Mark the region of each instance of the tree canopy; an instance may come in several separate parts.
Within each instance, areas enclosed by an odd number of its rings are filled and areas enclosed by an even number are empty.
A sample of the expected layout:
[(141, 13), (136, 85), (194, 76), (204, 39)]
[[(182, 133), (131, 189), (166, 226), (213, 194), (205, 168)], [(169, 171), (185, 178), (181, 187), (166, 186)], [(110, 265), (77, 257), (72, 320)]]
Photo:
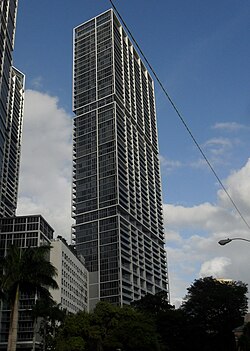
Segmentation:
[(56, 347), (56, 351), (113, 351), (119, 349), (129, 351), (145, 351), (160, 350), (160, 346), (154, 324), (146, 316), (139, 312), (128, 306), (122, 308), (105, 302), (99, 302), (92, 313), (88, 313), (82, 312), (75, 315), (68, 316), (57, 337)]
[(186, 327), (186, 318), (182, 310), (176, 310), (174, 306), (169, 303), (169, 297), (167, 292), (162, 291), (154, 295), (147, 294), (139, 300), (132, 303), (133, 307), (143, 313), (150, 318), (153, 319), (158, 335), (161, 345), (162, 349), (166, 350), (177, 351), (185, 349), (186, 345), (186, 339), (185, 335)]
[(134, 301), (131, 305), (136, 309), (142, 312), (149, 314), (153, 316), (156, 316), (161, 313), (165, 312), (175, 308), (171, 304), (170, 306), (168, 293), (164, 291), (154, 294), (147, 294), (139, 300)]
[[(176, 309), (169, 303), (167, 294), (163, 292), (154, 295), (148, 294), (138, 301), (133, 302), (131, 306), (118, 307), (104, 302), (98, 303), (94, 311), (90, 313), (82, 312), (72, 316), (68, 316), (62, 326), (56, 339), (56, 351), (115, 351), (119, 348), (123, 351), (184, 351), (219, 351), (223, 350), (236, 351), (233, 329), (243, 323), (243, 317), (247, 308), (247, 286), (240, 282), (222, 282), (210, 277), (196, 280), (188, 289), (188, 293), (181, 307)], [(247, 346), (249, 329), (246, 329), (241, 343)]]
[(238, 344), (238, 350), (236, 351), (249, 351), (250, 349), (250, 322), (249, 322), (245, 324), (243, 328), (243, 332), (241, 336), (239, 337)]
[[(236, 347), (233, 330), (243, 324), (243, 318), (247, 310), (247, 285), (241, 282), (231, 281), (220, 281), (210, 277), (195, 280), (187, 290), (187, 294), (181, 307), (177, 309), (169, 303), (167, 292), (161, 292), (154, 295), (146, 294), (141, 300), (133, 302), (130, 306), (121, 307), (112, 305), (106, 302), (99, 302), (91, 313), (80, 312), (75, 315), (65, 315), (53, 302), (49, 305), (43, 300), (36, 305), (36, 315), (44, 317), (43, 332), (43, 349), (58, 351), (115, 351), (119, 349), (123, 351), (214, 351), (236, 351)], [(30, 275), (30, 280), (26, 281), (22, 275), (21, 270), (16, 261), (30, 262), (34, 259), (33, 268), (36, 263), (32, 253), (20, 253), (13, 248), (9, 252), (13, 257), (7, 257), (3, 263), (7, 266), (17, 267), (17, 273), (12, 273), (16, 280), (10, 279), (11, 274), (0, 277), (1, 291), (8, 296), (10, 303), (15, 295), (14, 285), (20, 291), (28, 287), (29, 291), (40, 288), (38, 283), (39, 279)], [(245, 325), (243, 336), (239, 341), (240, 349), (245, 351), (249, 350), (249, 325)], [(30, 269), (23, 265), (22, 270), (27, 275)], [(50, 280), (44, 280), (48, 286)], [(49, 296), (47, 291), (44, 296)]]
[(247, 310), (247, 285), (241, 282), (231, 281), (222, 281), (209, 277), (198, 279), (187, 289), (188, 292), (181, 307), (181, 309), (186, 316), (189, 330), (189, 335), (196, 335), (192, 347), (193, 350), (220, 350), (224, 349), (229, 351), (235, 349), (235, 344), (234, 337), (232, 330), (243, 323), (243, 318)]

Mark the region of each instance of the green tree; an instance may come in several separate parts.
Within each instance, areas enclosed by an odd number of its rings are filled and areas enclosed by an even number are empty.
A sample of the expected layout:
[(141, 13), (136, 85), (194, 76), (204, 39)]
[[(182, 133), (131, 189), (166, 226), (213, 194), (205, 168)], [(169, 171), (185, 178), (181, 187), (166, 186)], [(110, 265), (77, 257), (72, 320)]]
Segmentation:
[(161, 342), (165, 350), (169, 350), (174, 351), (184, 350), (186, 346), (186, 317), (182, 311), (169, 304), (169, 299), (168, 295), (164, 290), (154, 295), (150, 294), (146, 294), (142, 299), (135, 301), (132, 304), (134, 308), (144, 313), (149, 318), (153, 319), (157, 331), (160, 337)]
[(250, 322), (249, 322), (245, 324), (243, 329), (243, 333), (239, 338), (238, 343), (238, 347), (237, 351), (250, 351)]
[(55, 289), (59, 287), (54, 279), (56, 275), (56, 268), (49, 262), (48, 257), (50, 249), (50, 246), (44, 246), (33, 248), (25, 248), (23, 249), (13, 246), (8, 249), (7, 255), (0, 261), (2, 276), (1, 274), (0, 281), (1, 297), (7, 300), (10, 305), (10, 322), (8, 342), (8, 346), (7, 351), (15, 351), (16, 349), (18, 322), (18, 317), (19, 299), (20, 293), (38, 294), (39, 296), (49, 298), (50, 294), (47, 288), (51, 288)]
[(133, 350), (142, 351), (157, 351), (161, 350), (161, 348), (156, 330), (155, 324), (153, 320), (142, 313), (135, 310), (128, 306), (119, 309), (117, 317), (115, 324), (113, 320), (113, 326), (107, 333), (103, 342), (104, 351), (111, 351), (119, 349), (129, 351), (135, 351)]
[[(55, 351), (86, 351), (85, 345), (87, 340), (88, 341), (90, 337), (90, 318), (91, 314), (89, 314), (83, 311), (78, 313), (74, 315), (67, 315), (64, 321), (59, 329), (59, 331), (55, 339), (55, 348), (54, 346)], [(94, 346), (92, 350), (95, 350)]]
[(247, 310), (247, 286), (241, 282), (231, 281), (220, 281), (211, 277), (206, 277), (195, 281), (188, 289), (188, 293), (180, 309), (185, 313), (187, 320), (187, 329), (190, 340), (190, 350), (211, 350), (215, 351), (224, 349), (228, 351), (235, 350), (235, 342), (232, 330), (243, 323), (243, 317)]
[(161, 337), (161, 341), (165, 348), (165, 350), (178, 351), (182, 350), (186, 350), (187, 346), (187, 341), (188, 337), (187, 332), (187, 320), (183, 310), (173, 308), (168, 310), (163, 312), (163, 311), (158, 314), (156, 322), (157, 331)]
[(112, 351), (118, 349), (129, 351), (137, 350), (138, 351), (149, 351), (154, 350), (156, 351), (160, 349), (158, 338), (153, 320), (142, 313), (135, 310), (131, 306), (118, 307), (105, 302), (99, 302), (95, 308), (92, 321), (93, 321), (95, 326), (98, 326), (101, 333), (101, 342), (102, 348), (96, 350)]
[(69, 338), (67, 339), (58, 339), (57, 342), (56, 346), (56, 350), (65, 351), (85, 351), (85, 343), (82, 337), (80, 336), (69, 336)]
[[(41, 346), (42, 350), (51, 350), (53, 347), (56, 333), (60, 325), (66, 317), (67, 312), (66, 309), (62, 309), (60, 305), (50, 298), (42, 298), (37, 300), (35, 305), (33, 307), (34, 328), (33, 349), (35, 351), (35, 338), (37, 331), (37, 327), (40, 327), (39, 333), (42, 338)], [(38, 322), (40, 318), (40, 324)]]
[(132, 306), (136, 309), (147, 314), (149, 314), (152, 316), (156, 316), (160, 313), (168, 311), (171, 309), (174, 309), (174, 306), (170, 305), (169, 302), (169, 298), (168, 293), (164, 291), (160, 291), (154, 295), (149, 293), (147, 294), (139, 300), (133, 301), (131, 305)]
[(73, 316), (68, 316), (63, 324), (57, 337), (56, 347), (56, 351), (62, 351), (75, 350), (74, 343), (77, 339), (79, 351), (114, 351), (118, 349), (129, 351), (143, 351), (160, 350), (160, 346), (158, 340), (158, 336), (155, 329), (154, 324), (148, 317), (130, 307), (118, 307), (105, 302), (99, 302), (93, 312), (88, 314), (84, 312), (79, 313)]

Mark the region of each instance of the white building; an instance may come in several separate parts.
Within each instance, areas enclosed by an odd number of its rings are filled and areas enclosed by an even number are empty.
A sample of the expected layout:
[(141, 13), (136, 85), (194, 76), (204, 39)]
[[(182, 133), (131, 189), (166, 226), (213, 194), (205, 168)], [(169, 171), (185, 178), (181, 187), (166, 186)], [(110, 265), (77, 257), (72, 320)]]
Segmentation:
[(52, 247), (50, 255), (50, 261), (58, 269), (58, 275), (56, 279), (59, 289), (50, 291), (53, 299), (70, 313), (76, 313), (83, 310), (88, 311), (88, 272), (84, 264), (84, 260), (80, 257), (78, 258), (72, 247), (67, 244), (66, 240), (58, 236), (57, 239), (52, 240), (51, 245)]

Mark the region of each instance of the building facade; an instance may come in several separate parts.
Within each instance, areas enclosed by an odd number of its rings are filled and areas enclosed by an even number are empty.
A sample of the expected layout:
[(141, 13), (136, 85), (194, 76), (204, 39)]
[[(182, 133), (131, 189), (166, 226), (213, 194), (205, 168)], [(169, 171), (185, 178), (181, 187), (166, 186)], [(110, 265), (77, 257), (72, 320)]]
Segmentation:
[(24, 85), (25, 79), (23, 74), (12, 66), (11, 71), (10, 90), (8, 104), (7, 126), (5, 142), (5, 146), (3, 164), (0, 211), (0, 217), (10, 217), (14, 215), (17, 207), (18, 186), (20, 162), (21, 142), (23, 119), (24, 97)]
[[(30, 215), (28, 216), (23, 216), (0, 218), (0, 257), (4, 257), (7, 253), (8, 248), (13, 245), (24, 249), (28, 247), (38, 247), (44, 245), (51, 245), (50, 254), (48, 258), (52, 264), (57, 270), (57, 275), (56, 280), (59, 288), (55, 290), (49, 290), (53, 299), (62, 309), (66, 309), (70, 313), (76, 313), (80, 311), (89, 311), (88, 298), (88, 272), (84, 264), (84, 259), (81, 257), (77, 257), (76, 252), (73, 247), (67, 244), (66, 240), (59, 236), (55, 239), (53, 239), (54, 230), (41, 215)], [(37, 296), (25, 293), (21, 293), (19, 301), (19, 312), (17, 350), (29, 351), (33, 350), (34, 336), (34, 320), (32, 312)], [(10, 312), (8, 304), (0, 301), (0, 350), (6, 350), (8, 340), (9, 326), (9, 318)], [(37, 325), (35, 335), (35, 350), (40, 350), (41, 336), (39, 333), (39, 325)]]
[[(21, 248), (34, 247), (49, 244), (53, 237), (53, 229), (45, 220), (41, 215), (31, 215), (29, 216), (22, 216), (6, 218), (0, 218), (0, 257), (4, 257), (6, 255), (8, 247), (14, 245)], [(36, 297), (29, 294), (21, 293), (19, 301), (19, 314), (18, 331), (17, 350), (27, 351), (32, 349), (34, 324), (32, 312), (32, 308), (34, 305)], [(9, 324), (9, 306), (2, 302), (1, 308), (0, 323), (0, 349), (6, 350), (8, 340)], [(39, 345), (40, 340), (37, 334), (36, 350)]]
[(10, 81), (12, 61), (12, 54), (14, 46), (14, 39), (16, 18), (17, 6), (17, 0), (1, 0), (0, 5), (0, 175), (2, 168), (4, 151), (7, 114), (8, 98)]
[(84, 264), (83, 258), (78, 258), (73, 247), (68, 245), (65, 239), (61, 237), (56, 237), (58, 238), (51, 241), (51, 248), (50, 261), (57, 269), (58, 274), (56, 279), (59, 289), (50, 291), (53, 299), (55, 301), (59, 304), (62, 309), (66, 309), (70, 313), (76, 313), (80, 311), (88, 311), (88, 272)]
[(7, 216), (14, 216), (17, 204), (17, 193), (20, 153), (20, 145), (22, 125), (24, 86), (24, 75), (12, 66), (12, 55), (14, 47), (14, 43), (16, 20), (17, 8), (18, 0), (1, 0), (0, 3), (0, 217)]
[(164, 244), (164, 237), (162, 199), (154, 89), (153, 81), (147, 70), (113, 11), (109, 10), (74, 29), (74, 67), (73, 90), (74, 127), (73, 142), (73, 216), (75, 220), (72, 237), (77, 251), (85, 257), (86, 266), (89, 271), (90, 287), (90, 309), (100, 300), (105, 300), (115, 304), (123, 305), (140, 298), (147, 293), (156, 293), (162, 290), (168, 291), (166, 255)]

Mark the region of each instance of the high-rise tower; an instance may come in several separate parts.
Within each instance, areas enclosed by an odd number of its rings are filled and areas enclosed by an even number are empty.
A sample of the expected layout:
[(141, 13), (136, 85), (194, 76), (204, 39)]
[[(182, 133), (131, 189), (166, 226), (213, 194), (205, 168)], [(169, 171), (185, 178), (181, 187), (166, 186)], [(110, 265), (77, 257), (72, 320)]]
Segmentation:
[(23, 107), (24, 85), (24, 77), (22, 73), (12, 67), (12, 54), (14, 47), (15, 28), (16, 22), (17, 4), (18, 0), (1, 0), (0, 3), (0, 217), (7, 216), (14, 216), (17, 203), (17, 193), (19, 166)]
[(108, 11), (91, 20), (76, 27), (74, 31), (74, 61), (73, 106), (76, 117), (74, 121), (73, 160), (73, 216), (75, 220), (73, 235), (77, 251), (85, 257), (86, 266), (90, 273), (90, 309), (99, 300), (105, 300), (117, 304), (127, 304), (134, 300), (139, 299), (147, 293), (156, 293), (162, 290), (168, 291), (166, 256), (164, 245), (164, 236), (159, 156), (153, 81), (147, 70), (113, 11)]
[(15, 215), (17, 204), (18, 186), (19, 176), (20, 160), (21, 142), (23, 118), (24, 96), (24, 83), (25, 79), (23, 74), (12, 66), (11, 71), (10, 89), (9, 93), (6, 129), (6, 133), (4, 155), (3, 163), (2, 184), (1, 190), (0, 213), (0, 217), (6, 217)]

